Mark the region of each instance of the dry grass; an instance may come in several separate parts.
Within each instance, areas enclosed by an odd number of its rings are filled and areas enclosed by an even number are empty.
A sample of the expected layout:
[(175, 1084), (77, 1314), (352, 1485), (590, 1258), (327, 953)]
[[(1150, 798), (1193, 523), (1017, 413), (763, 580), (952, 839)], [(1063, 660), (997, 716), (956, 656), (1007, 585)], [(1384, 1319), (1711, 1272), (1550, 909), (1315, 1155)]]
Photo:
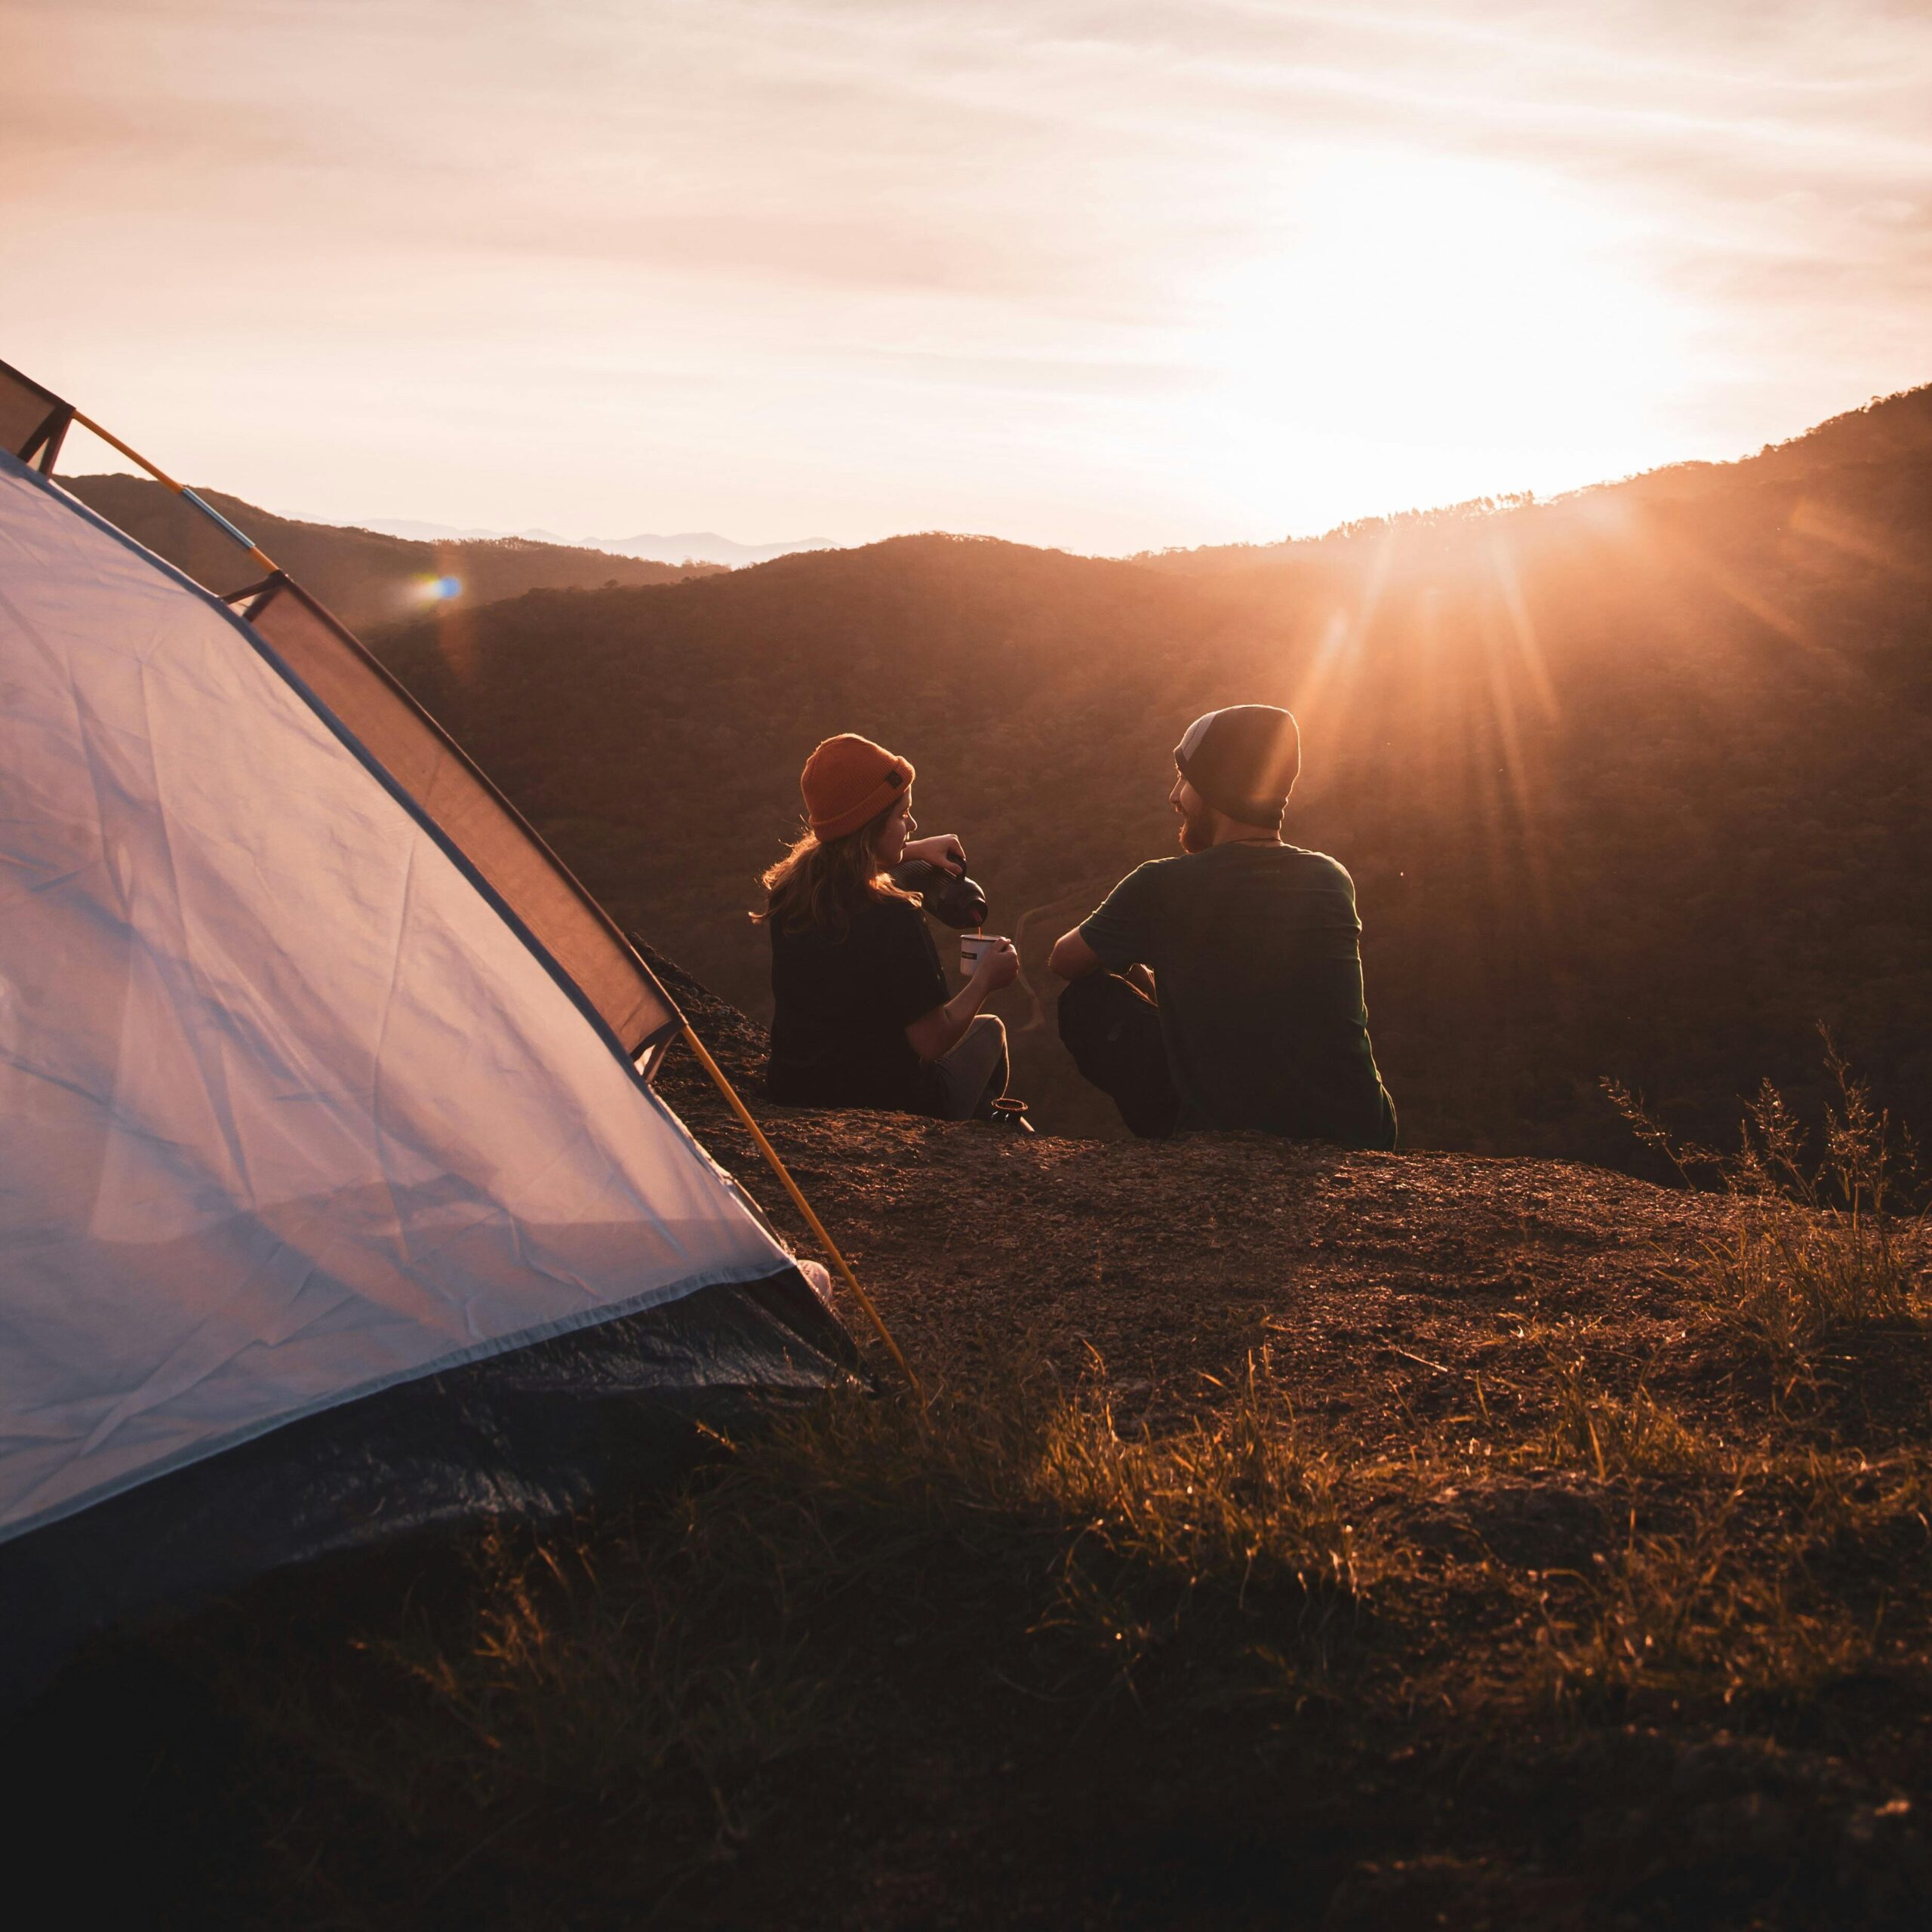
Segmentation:
[[(744, 1839), (768, 1768), (866, 1720), (857, 1651), (918, 1641), (962, 1620), (1030, 1676), (1035, 1694), (1091, 1701), (1116, 1690), (1190, 1701), (1340, 1697), (1412, 1705), (1441, 1597), (1414, 1594), (1414, 1552), (1356, 1531), (1383, 1503), (1470, 1478), (1469, 1463), (1417, 1440), (1406, 1459), (1310, 1443), (1263, 1359), (1177, 1429), (1154, 1438), (1123, 1432), (1103, 1392), (1017, 1377), (940, 1395), (925, 1411), (906, 1401), (838, 1395), (734, 1444), (674, 1505), (601, 1518), (568, 1534), (492, 1534), (472, 1551), (467, 1586), (438, 1609), (418, 1607), (396, 1634), (357, 1640), (365, 1676), (358, 1694), (331, 1708), (255, 1683), (257, 1718), (400, 1816), (461, 1804), (486, 1820), (562, 1801), (696, 1807), (721, 1848)], [(1808, 1583), (1807, 1552), (1924, 1515), (1930, 1492), (1916, 1466), (1876, 1483), (1862, 1459), (1724, 1454), (1638, 1386), (1626, 1398), (1603, 1389), (1582, 1359), (1549, 1355), (1518, 1433), (1497, 1432), (1500, 1469), (1570, 1468), (1622, 1487), (1629, 1515), (1621, 1547), (1580, 1571), (1531, 1565), (1519, 1577), (1487, 1564), (1463, 1582), (1501, 1614), (1532, 1614), (1542, 1628), (1509, 1701), (1581, 1716), (1651, 1694), (1724, 1704), (1743, 1694), (1797, 1694), (1863, 1654), (1857, 1630)], [(1687, 1527), (1642, 1530), (1637, 1512), (1653, 1492), (1690, 1513)]]
[(1221, 1726), (1262, 1757), (1312, 1723), (1357, 1769), (1386, 1763), (1391, 1738), (1506, 1765), (1522, 1739), (1802, 1723), (1836, 1681), (1931, 1654), (1932, 1472), (1906, 1373), (1884, 1398), (1904, 1420), (1867, 1451), (1861, 1404), (1764, 1405), (1737, 1359), (1774, 1366), (1777, 1392), (1829, 1376), (1857, 1390), (1899, 1349), (1845, 1354), (1835, 1338), (1915, 1318), (1914, 1219), (1902, 1209), (1884, 1121), (1844, 1078), (1815, 1157), (1775, 1094), (1759, 1096), (1739, 1153), (1721, 1164), (1731, 1227), (1689, 1276), (1687, 1343), (1572, 1306), (1561, 1278), (1523, 1269), (1500, 1334), (1458, 1356), (1398, 1345), (1382, 1353), (1396, 1399), (1309, 1426), (1262, 1350), (1240, 1374), (1124, 1417), (1097, 1359), (1073, 1382), (1025, 1361), (981, 1367), (931, 1401), (837, 1394), (731, 1440), (681, 1490), (549, 1529), (494, 1533), (406, 1611), (352, 1620), (328, 1657), (263, 1620), (203, 1633), (202, 1672), (253, 1740), (263, 1835), (306, 1874), (332, 1835), (366, 1838), (414, 1889), (309, 1922), (414, 1925), (490, 1872), (545, 1898), (568, 1843), (572, 1886), (648, 1916), (709, 1889), (720, 1897), (808, 1810), (820, 1832), (845, 1829), (831, 1801), (854, 1758), (890, 1765), (872, 1800), (891, 1809), (905, 1767), (943, 1760), (949, 1786), (998, 1811), (1004, 1761), (1032, 1759), (1031, 1795), (1010, 1816), (1058, 1815), (1068, 1778), (1106, 1787), (1124, 1740), (1157, 1736), (1183, 1777), (1251, 1802), (1210, 1737)]
[(400, 1620), (358, 1623), (331, 1657), (257, 1623), (251, 1663), (240, 1662), (232, 1628), (203, 1635), (205, 1666), (261, 1754), (251, 1780), (266, 1837), (305, 1872), (344, 1831), (377, 1843), (417, 1889), (313, 1924), (416, 1924), (482, 1862), (540, 1897), (568, 1843), (573, 1886), (654, 1912), (761, 1857), (854, 1752), (915, 1764), (942, 1738), (949, 1761), (1035, 1757), (1032, 1804), (1052, 1806), (1060, 1777), (1103, 1780), (1126, 1714), (1201, 1778), (1189, 1740), (1244, 1724), (1265, 1740), (1318, 1721), (1373, 1769), (1395, 1737), (1506, 1768), (1521, 1740), (1717, 1724), (1794, 1723), (1832, 1684), (1897, 1656), (1927, 1648), (1923, 1584), (1932, 1580), (1932, 1458), (1802, 1444), (1774, 1418), (1759, 1445), (1722, 1447), (1668, 1409), (1594, 1327), (1531, 1340), (1502, 1416), (1478, 1392), (1472, 1421), (1397, 1441), (1311, 1435), (1261, 1357), (1162, 1433), (1123, 1423), (1097, 1376), (1072, 1386), (1013, 1371), (940, 1393), (925, 1411), (903, 1399), (835, 1395), (729, 1444), (673, 1498), (605, 1512), (566, 1529), (483, 1537), (453, 1586), (427, 1590)]
[(467, 1551), (461, 1585), (407, 1611), (396, 1629), (355, 1635), (326, 1700), (272, 1651), (245, 1671), (226, 1666), (252, 1722), (325, 1769), (349, 1792), (398, 1819), (472, 1820), (458, 1829), (485, 1830), (560, 1804), (620, 1811), (647, 1798), (684, 1817), (700, 1843), (709, 1830), (715, 1848), (742, 1841), (752, 1822), (743, 1801), (760, 1772), (807, 1741), (822, 1745), (836, 1723), (831, 1682), (808, 1666), (799, 1637), (769, 1611), (752, 1549), (731, 1543), (725, 1523), (682, 1541), (678, 1525), (637, 1519), (583, 1524), (574, 1534), (493, 1531)]
[(1549, 1604), (1540, 1645), (1541, 1689), (1560, 1709), (1619, 1715), (1640, 1697), (1673, 1709), (1687, 1699), (1700, 1703), (1802, 1699), (1829, 1676), (1850, 1670), (1869, 1657), (1871, 1632), (1858, 1628), (1841, 1606), (1817, 1589), (1791, 1545), (1777, 1535), (1764, 1540), (1740, 1533), (1735, 1515), (1742, 1498), (1736, 1493), (1698, 1511), (1688, 1528), (1675, 1534), (1641, 1532), (1633, 1516), (1624, 1546), (1598, 1561), (1577, 1601), (1566, 1609)]
[(1154, 1660), (1201, 1635), (1223, 1689), (1304, 1691), (1325, 1680), (1358, 1596), (1353, 1543), (1331, 1459), (1308, 1450), (1263, 1361), (1214, 1408), (1158, 1441), (1123, 1435), (1103, 1395), (1023, 1378), (939, 1397), (924, 1411), (909, 1401), (837, 1395), (737, 1443), (676, 1499), (553, 1532), (493, 1532), (470, 1549), (461, 1586), (411, 1609), (397, 1631), (352, 1638), (357, 1665), (325, 1699), (269, 1652), (251, 1669), (222, 1666), (251, 1723), (398, 1819), (442, 1817), (454, 1830), (487, 1830), (565, 1805), (622, 1813), (644, 1803), (708, 1823), (712, 1857), (742, 1842), (756, 1820), (760, 1780), (806, 1742), (821, 1750), (858, 1719), (865, 1701), (850, 1666), (862, 1632), (882, 1644), (911, 1643), (951, 1614), (991, 1617), (1001, 1647), (1035, 1654), (1033, 1672), (1055, 1697), (1134, 1690)]
[(1583, 1468), (1604, 1481), (1611, 1478), (1685, 1475), (1710, 1469), (1717, 1453), (1703, 1436), (1657, 1401), (1641, 1383), (1626, 1399), (1598, 1387), (1585, 1359), (1551, 1358), (1544, 1383), (1549, 1401), (1547, 1420), (1527, 1445), (1534, 1457), (1558, 1466)]
[(1319, 1669), (1326, 1647), (1315, 1635), (1357, 1592), (1352, 1534), (1339, 1500), (1334, 1461), (1306, 1446), (1264, 1358), (1251, 1362), (1244, 1382), (1176, 1432), (1152, 1441), (1123, 1435), (1103, 1394), (1060, 1392), (1020, 1378), (943, 1397), (928, 1411), (854, 1400), (792, 1421), (743, 1452), (729, 1487), (748, 1497), (784, 1497), (791, 1546), (802, 1558), (844, 1543), (890, 1548), (934, 1537), (1039, 1580), (1035, 1629), (1068, 1633), (1115, 1673), (1126, 1674), (1207, 1607), (1241, 1612), (1287, 1601), (1295, 1606), (1313, 1667)]
[(1621, 1087), (1607, 1082), (1606, 1091), (1640, 1139), (1694, 1184), (1718, 1184), (1733, 1204), (1730, 1235), (1708, 1251), (1701, 1285), (1707, 1307), (1746, 1346), (1782, 1376), (1786, 1392), (1807, 1371), (1821, 1345), (1835, 1333), (1916, 1317), (1919, 1243), (1925, 1215), (1914, 1148), (1894, 1135), (1887, 1114), (1874, 1106), (1867, 1084), (1855, 1078), (1826, 1037), (1826, 1062), (1836, 1094), (1815, 1132), (1807, 1132), (1783, 1095), (1767, 1081), (1746, 1108), (1737, 1150), (1727, 1155), (1674, 1139)]
[(1774, 1197), (1740, 1200), (1731, 1238), (1709, 1256), (1712, 1300), (1755, 1350), (1778, 1369), (1796, 1372), (1811, 1363), (1822, 1343), (1835, 1332), (1911, 1318), (1916, 1310), (1913, 1281), (1902, 1262), (1896, 1232), (1877, 1217), (1835, 1210), (1812, 1211)]

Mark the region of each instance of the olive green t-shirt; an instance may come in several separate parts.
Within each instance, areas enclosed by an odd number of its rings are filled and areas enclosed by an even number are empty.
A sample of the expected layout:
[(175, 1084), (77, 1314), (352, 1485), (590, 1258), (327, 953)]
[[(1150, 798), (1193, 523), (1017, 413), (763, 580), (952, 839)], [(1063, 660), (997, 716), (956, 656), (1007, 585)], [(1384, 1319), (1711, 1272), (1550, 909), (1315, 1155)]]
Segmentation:
[(1394, 1146), (1395, 1116), (1377, 1070), (1367, 1030), (1353, 884), (1346, 870), (1331, 857), (1282, 844), (1237, 842), (1143, 864), (1121, 881), (1079, 931), (1105, 966), (1118, 971), (1137, 961), (1153, 970), (1169, 1068), (1182, 1103), (1182, 1128), (1252, 1128), (1371, 1148)]

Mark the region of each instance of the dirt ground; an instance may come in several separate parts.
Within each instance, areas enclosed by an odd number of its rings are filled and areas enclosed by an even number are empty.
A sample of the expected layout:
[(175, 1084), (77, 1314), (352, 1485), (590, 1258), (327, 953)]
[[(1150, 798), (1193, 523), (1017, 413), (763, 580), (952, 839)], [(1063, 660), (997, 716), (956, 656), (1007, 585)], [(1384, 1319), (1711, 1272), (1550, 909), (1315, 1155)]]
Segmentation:
[[(1312, 1414), (1346, 1416), (1362, 1438), (1466, 1398), (1469, 1375), (1489, 1372), (1506, 1394), (1511, 1336), (1528, 1321), (1576, 1320), (1616, 1332), (1620, 1352), (1652, 1366), (1654, 1386), (1708, 1377), (1683, 1356), (1681, 1274), (1701, 1243), (1722, 1235), (1726, 1211), (1715, 1198), (1661, 1189), (1586, 1165), (1433, 1153), (1359, 1154), (1253, 1134), (1201, 1136), (1173, 1143), (1066, 1140), (893, 1115), (824, 1113), (768, 1106), (758, 1091), (762, 1038), (731, 1010), (682, 981), (679, 996), (880, 1308), (915, 1367), (943, 1382), (1026, 1352), (1072, 1375), (1100, 1374), (1127, 1413), (1172, 1413), (1197, 1404), (1206, 1378), (1238, 1377), (1251, 1352), (1266, 1349), (1297, 1404)], [(659, 1086), (698, 1137), (805, 1255), (816, 1245), (745, 1132), (694, 1060), (678, 1051)], [(863, 1340), (869, 1324), (840, 1287), (841, 1314)]]
[[(1709, 1471), (1604, 1468), (1602, 1454), (1503, 1458), (1503, 1440), (1534, 1434), (1551, 1407), (1552, 1373), (1578, 1363), (1611, 1404), (1641, 1392), (1697, 1432), (1707, 1454), (1845, 1459), (1869, 1472), (1911, 1466), (1927, 1439), (1932, 1356), (1916, 1327), (1841, 1336), (1798, 1389), (1697, 1312), (1690, 1286), (1736, 1229), (1730, 1203), (1577, 1164), (1429, 1153), (1348, 1153), (1242, 1134), (1161, 1145), (1028, 1138), (977, 1125), (759, 1108), (764, 1124), (925, 1378), (967, 1382), (1022, 1356), (1103, 1390), (1125, 1428), (1173, 1429), (1266, 1355), (1274, 1377), (1316, 1435), (1413, 1473), (1360, 1497), (1370, 1528), (1407, 1553), (1415, 1721), (1407, 1734), (1310, 1704), (1297, 1724), (1191, 1717), (1180, 1746), (1151, 1711), (1108, 1744), (1135, 1773), (1076, 1824), (1051, 1770), (1029, 1794), (1065, 1833), (1092, 1835), (1069, 1885), (1066, 1839), (1041, 1855), (1051, 1906), (1011, 1894), (1011, 1921), (1204, 1926), (1831, 1925), (1912, 1922), (1932, 1865), (1918, 1832), (1932, 1774), (1932, 1687), (1921, 1611), (1892, 1607), (1897, 1640), (1762, 1700), (1737, 1691), (1611, 1699), (1584, 1721), (1533, 1713), (1507, 1694), (1472, 1722), (1486, 1685), (1516, 1679), (1548, 1618), (1534, 1580), (1613, 1565), (1646, 1532), (1681, 1533), (1710, 1503)], [(1800, 1565), (1882, 1620), (1889, 1593), (1918, 1598), (1932, 1535), (1915, 1489), (1890, 1521), (1839, 1522)], [(915, 1909), (831, 1914), (828, 1923), (965, 1923), (940, 1903), (964, 1863), (1001, 1841), (1009, 1869), (1023, 1869), (1035, 1833), (1010, 1799), (928, 1847), (930, 1896)], [(665, 1085), (702, 1138), (811, 1251), (742, 1131), (688, 1066)], [(688, 988), (697, 1020), (754, 1094), (759, 1036)], [(1730, 1518), (1740, 1540), (1776, 1537), (1761, 1494)]]
[[(854, 1500), (828, 1477), (818, 1584), (783, 1621), (830, 1687), (786, 1746), (724, 1793), (708, 1776), (555, 1795), (535, 1776), (507, 1797), (439, 1744), (387, 1795), (348, 1736), (410, 1690), (376, 1669), (392, 1632), (313, 1585), (263, 1592), (150, 1644), (97, 1654), (35, 1721), (143, 1870), (135, 1922), (358, 1926), (1215, 1928), (1915, 1926), (1932, 1875), (1922, 1817), (1932, 1798), (1932, 1352), (1916, 1319), (1836, 1334), (1799, 1374), (1746, 1349), (1696, 1290), (1737, 1223), (1730, 1203), (1576, 1165), (1432, 1154), (1357, 1155), (1239, 1135), (1161, 1146), (1026, 1137), (980, 1124), (769, 1109), (756, 1096), (757, 1030), (685, 982), (673, 982), (940, 1401), (1011, 1386), (1017, 1367), (1107, 1413), (1128, 1441), (1179, 1441), (1259, 1373), (1308, 1444), (1349, 1549), (1352, 1581), (1181, 1579), (1166, 1638), (1149, 1638), (1134, 1667), (1097, 1670), (1042, 1580), (1081, 1546), (974, 1531), (975, 1505)], [(740, 1126), (681, 1048), (660, 1091), (804, 1254), (811, 1242)], [(500, 1753), (522, 1719), (499, 1709), (485, 1745)], [(302, 1683), (261, 1718), (263, 1678)]]

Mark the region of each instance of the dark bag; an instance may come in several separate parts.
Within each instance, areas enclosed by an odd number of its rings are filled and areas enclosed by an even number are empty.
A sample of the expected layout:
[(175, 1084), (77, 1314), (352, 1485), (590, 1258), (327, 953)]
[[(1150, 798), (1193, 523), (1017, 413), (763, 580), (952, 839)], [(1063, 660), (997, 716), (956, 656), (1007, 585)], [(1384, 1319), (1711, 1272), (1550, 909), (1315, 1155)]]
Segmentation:
[(1174, 1132), (1181, 1106), (1170, 1074), (1156, 1003), (1118, 974), (1100, 972), (1069, 983), (1060, 995), (1058, 1008), (1059, 1034), (1084, 1078), (1113, 1099), (1130, 1131), (1140, 1137), (1164, 1138)]

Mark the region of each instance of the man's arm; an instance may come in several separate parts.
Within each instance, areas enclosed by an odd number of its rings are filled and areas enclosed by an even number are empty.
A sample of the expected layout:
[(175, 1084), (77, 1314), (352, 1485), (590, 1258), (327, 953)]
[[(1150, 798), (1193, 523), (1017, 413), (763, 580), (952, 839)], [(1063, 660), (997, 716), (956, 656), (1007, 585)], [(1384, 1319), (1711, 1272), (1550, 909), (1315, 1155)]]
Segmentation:
[(1057, 940), (1049, 956), (1048, 969), (1063, 980), (1075, 981), (1101, 971), (1127, 972), (1149, 956), (1157, 925), (1158, 881), (1168, 861), (1155, 861), (1140, 867), (1118, 883), (1095, 912)]
[[(1095, 972), (1108, 970), (1104, 961), (1093, 950), (1078, 928), (1074, 928), (1057, 941), (1048, 960), (1049, 970), (1069, 983), (1088, 977)], [(1134, 962), (1122, 969), (1122, 977), (1152, 999), (1158, 997), (1154, 974), (1143, 963)]]
[(1049, 971), (1060, 978), (1070, 981), (1084, 978), (1103, 969), (1103, 963), (1083, 936), (1078, 926), (1062, 935), (1055, 943), (1048, 961)]

